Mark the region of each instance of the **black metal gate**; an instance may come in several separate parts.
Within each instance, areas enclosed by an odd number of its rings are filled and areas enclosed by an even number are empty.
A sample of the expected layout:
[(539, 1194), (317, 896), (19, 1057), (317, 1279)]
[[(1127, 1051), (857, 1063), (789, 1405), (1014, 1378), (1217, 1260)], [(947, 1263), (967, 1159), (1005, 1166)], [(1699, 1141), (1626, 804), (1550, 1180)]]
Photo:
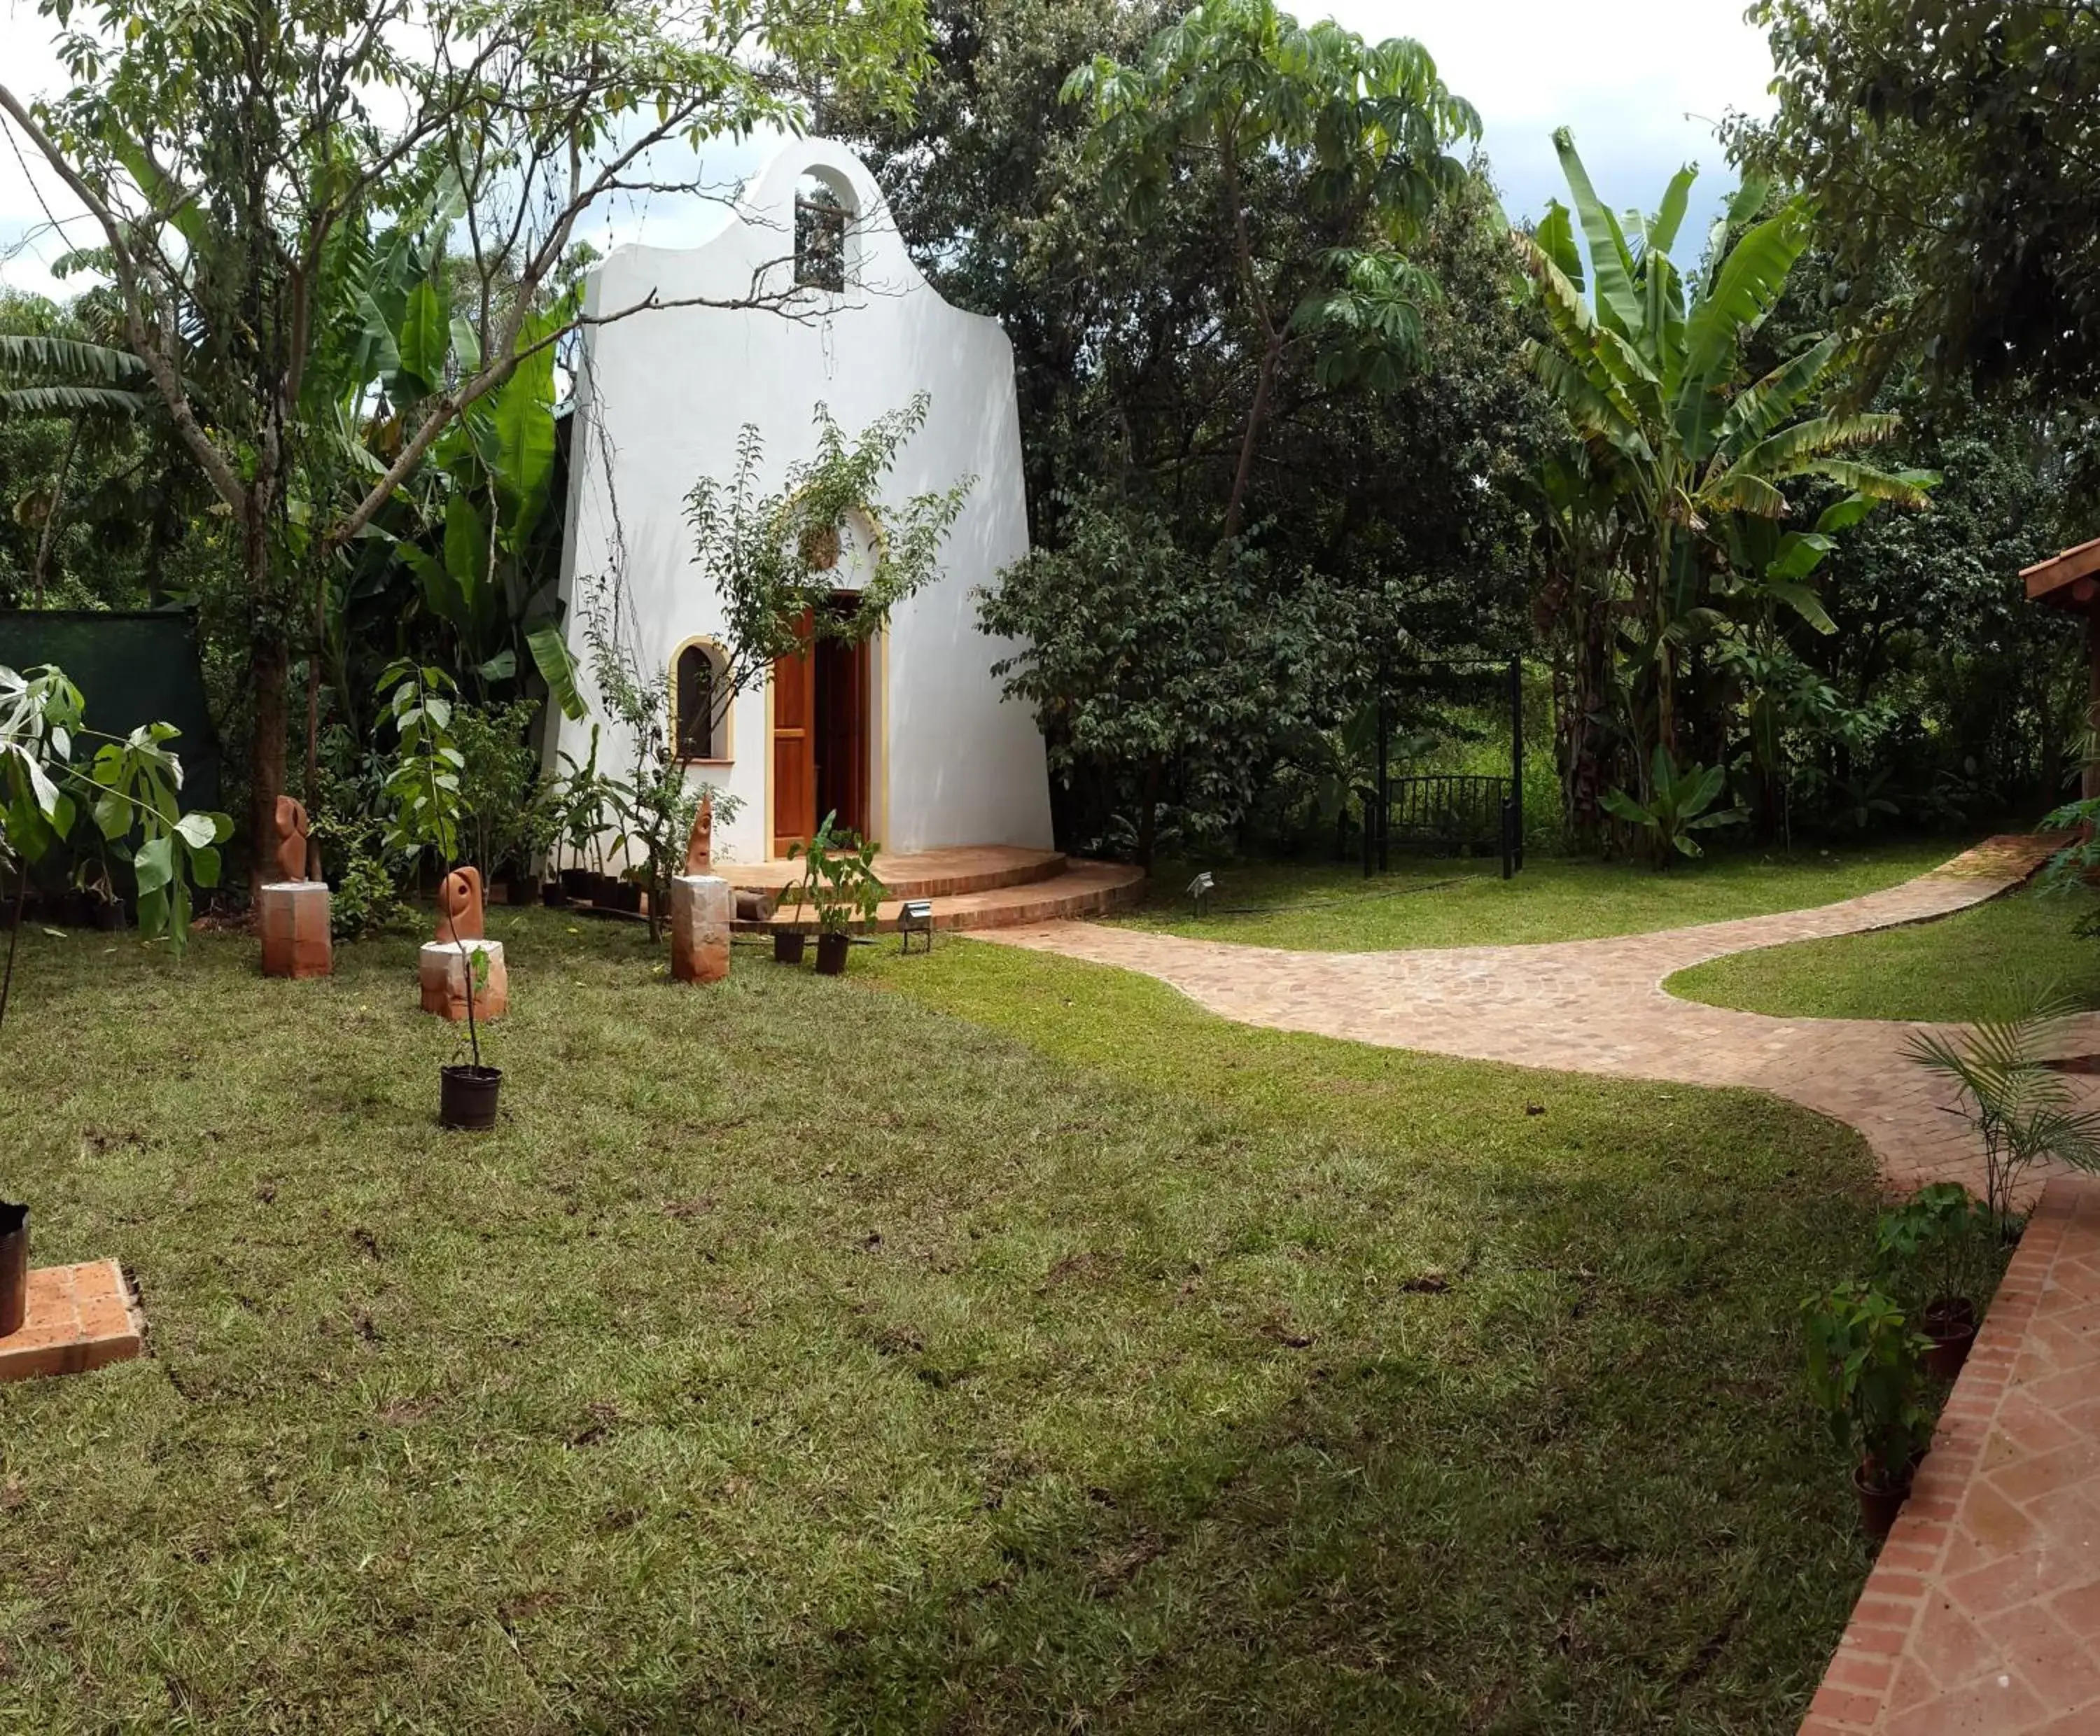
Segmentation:
[(1524, 866), (1522, 668), (1520, 658), (1511, 658), (1502, 678), (1506, 683), (1511, 743), (1510, 769), (1507, 776), (1453, 774), (1391, 775), (1385, 758), (1387, 733), (1381, 710), (1376, 798), (1367, 803), (1364, 834), (1365, 875), (1387, 870), (1391, 845), (1396, 840), (1421, 847), (1499, 854), (1504, 880)]

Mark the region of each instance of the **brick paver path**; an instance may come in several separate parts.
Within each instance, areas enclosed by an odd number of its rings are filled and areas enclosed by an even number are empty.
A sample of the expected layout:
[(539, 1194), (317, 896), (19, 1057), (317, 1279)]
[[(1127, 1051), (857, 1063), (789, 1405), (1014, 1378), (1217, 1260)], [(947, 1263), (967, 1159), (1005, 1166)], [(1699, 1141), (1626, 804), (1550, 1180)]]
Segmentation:
[(1942, 1416), (1909, 1500), (1880, 1556), (1802, 1729), (1802, 1736), (2085, 1736), (2100, 1730), (2100, 1183), (2061, 1177), (2049, 1183)]
[[(1943, 1087), (1900, 1055), (1913, 1024), (1769, 1017), (1688, 1002), (1664, 992), (1662, 979), (1690, 965), (1729, 953), (1930, 920), (1986, 900), (2031, 877), (2061, 840), (2020, 834), (1994, 839), (1904, 885), (1823, 907), (1630, 936), (1569, 943), (1350, 954), (1286, 951), (1067, 921), (1007, 929), (984, 939), (1150, 974), (1220, 1015), (1242, 1023), (1438, 1054), (1592, 1074), (1767, 1090), (1852, 1125), (1867, 1138), (1890, 1184), (1904, 1188), (1939, 1179), (1961, 1180), (1981, 1192), (1980, 1160)], [(2075, 1052), (2100, 1049), (2100, 1017), (2073, 1032)], [(2082, 1087), (2100, 1097), (2100, 1079)]]

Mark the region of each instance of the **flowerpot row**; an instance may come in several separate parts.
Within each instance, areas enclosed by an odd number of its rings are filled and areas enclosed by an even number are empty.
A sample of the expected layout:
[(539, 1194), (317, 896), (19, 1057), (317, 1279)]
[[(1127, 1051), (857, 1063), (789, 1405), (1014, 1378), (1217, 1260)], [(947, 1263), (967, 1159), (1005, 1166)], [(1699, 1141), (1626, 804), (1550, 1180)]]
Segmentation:
[[(816, 935), (815, 967), (819, 974), (838, 975), (845, 973), (851, 942), (849, 935), (842, 930), (823, 930)], [(774, 934), (774, 957), (777, 963), (798, 966), (803, 961), (806, 935), (800, 930), (777, 930)]]
[(547, 908), (562, 908), (582, 903), (593, 908), (639, 915), (642, 908), (642, 888), (638, 884), (615, 876), (585, 869), (568, 868), (562, 870), (556, 880), (541, 884), (538, 895)]
[[(125, 930), (131, 921), (131, 911), (125, 900), (95, 892), (68, 890), (29, 894), (21, 903), (22, 922), (90, 927), (112, 932)], [(15, 925), (16, 905), (13, 897), (0, 898), (0, 931)]]

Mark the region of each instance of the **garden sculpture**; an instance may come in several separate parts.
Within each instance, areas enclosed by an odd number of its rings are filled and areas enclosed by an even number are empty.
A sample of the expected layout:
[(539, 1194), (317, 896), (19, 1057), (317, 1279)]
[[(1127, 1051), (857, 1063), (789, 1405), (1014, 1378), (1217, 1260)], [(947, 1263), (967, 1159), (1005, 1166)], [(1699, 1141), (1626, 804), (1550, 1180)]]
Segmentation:
[(686, 851), (683, 872), (687, 876), (705, 875), (711, 871), (712, 829), (713, 816), (712, 794), (704, 794), (692, 824)]
[(470, 866), (452, 871), (445, 877), (438, 894), (439, 917), (435, 934), (438, 942), (445, 943), (460, 939), (475, 940), (484, 939), (483, 881), (478, 868)]
[(318, 877), (309, 872), (310, 850), (308, 815), (302, 802), (290, 796), (279, 795), (276, 802), (275, 826), (277, 839), (275, 858), (281, 881), (302, 882)]
[(332, 973), (332, 946), (329, 887), (319, 875), (307, 811), (298, 799), (282, 794), (276, 798), (273, 817), (276, 842), (269, 859), (278, 877), (256, 888), (257, 924), (262, 943), (262, 969), (267, 976), (293, 978), (324, 976)]

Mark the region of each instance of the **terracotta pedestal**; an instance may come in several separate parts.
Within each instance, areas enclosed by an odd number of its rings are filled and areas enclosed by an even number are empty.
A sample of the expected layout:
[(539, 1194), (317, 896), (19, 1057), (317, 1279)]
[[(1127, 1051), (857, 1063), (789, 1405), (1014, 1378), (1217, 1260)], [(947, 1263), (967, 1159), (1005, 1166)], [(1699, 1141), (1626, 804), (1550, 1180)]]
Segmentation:
[(332, 974), (329, 891), (324, 881), (298, 881), (263, 883), (256, 894), (258, 921), (262, 942), (262, 966), (264, 975), (302, 978)]
[[(421, 948), (419, 973), (421, 1009), (458, 1022), (466, 1021), (470, 957), (461, 956), (461, 943), (430, 942)], [(507, 974), (501, 943), (472, 938), (463, 942), (467, 955), (480, 953), (488, 958), (486, 974), (474, 992), (474, 1013), (477, 1022), (500, 1018), (507, 1011)]]
[(672, 878), (669, 910), (672, 940), (672, 975), (680, 982), (712, 983), (725, 978), (730, 971), (730, 926), (734, 905), (732, 890), (727, 881), (713, 876), (688, 875)]

